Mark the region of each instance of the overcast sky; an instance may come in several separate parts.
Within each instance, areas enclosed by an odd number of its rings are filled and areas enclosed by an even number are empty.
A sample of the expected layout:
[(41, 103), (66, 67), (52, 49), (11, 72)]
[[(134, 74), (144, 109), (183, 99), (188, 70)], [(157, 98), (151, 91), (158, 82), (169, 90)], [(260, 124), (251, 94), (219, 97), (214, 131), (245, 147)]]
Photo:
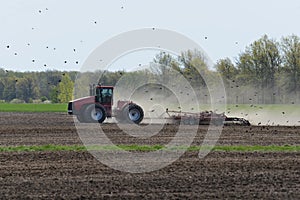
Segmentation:
[[(296, 0), (211, 0), (204, 1), (200, 0), (181, 1), (169, 0), (153, 0), (149, 1), (135, 0), (113, 0), (109, 1), (99, 0), (0, 0), (0, 68), (21, 71), (39, 71), (48, 69), (67, 70), (79, 70), (81, 65), (91, 52), (103, 42), (118, 34), (131, 30), (150, 27), (172, 30), (183, 34), (198, 43), (206, 52), (214, 62), (222, 58), (228, 57), (234, 60), (245, 47), (265, 34), (273, 38), (279, 39), (283, 36), (295, 34), (300, 36), (300, 28), (299, 24), (300, 14), (300, 1)], [(153, 56), (154, 52), (145, 52), (140, 55), (130, 56), (117, 63), (121, 69), (130, 65), (147, 64)]]

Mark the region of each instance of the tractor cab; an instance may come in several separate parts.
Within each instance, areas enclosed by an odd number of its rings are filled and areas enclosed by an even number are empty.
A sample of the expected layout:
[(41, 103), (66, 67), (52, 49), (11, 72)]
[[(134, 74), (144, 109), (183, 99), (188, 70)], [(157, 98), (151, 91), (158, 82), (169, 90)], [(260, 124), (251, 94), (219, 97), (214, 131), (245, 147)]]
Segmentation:
[(97, 86), (95, 90), (96, 94), (95, 93), (96, 102), (98, 102), (103, 105), (108, 105), (112, 106), (113, 102), (113, 87), (111, 86), (104, 86), (98, 85), (100, 86)]

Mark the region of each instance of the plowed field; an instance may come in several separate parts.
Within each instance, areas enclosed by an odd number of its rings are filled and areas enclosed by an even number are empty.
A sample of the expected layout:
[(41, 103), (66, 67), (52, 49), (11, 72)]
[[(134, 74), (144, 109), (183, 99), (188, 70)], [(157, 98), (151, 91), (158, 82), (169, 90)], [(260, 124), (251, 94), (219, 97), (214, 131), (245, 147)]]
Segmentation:
[[(148, 198), (159, 199), (164, 198), (168, 199), (173, 198), (257, 198), (284, 199), (289, 198), (300, 199), (300, 152), (238, 152), (234, 151), (228, 152), (213, 151), (203, 159), (199, 159), (197, 151), (188, 151), (180, 159), (163, 169), (147, 173), (133, 174), (114, 170), (104, 165), (98, 161), (86, 151), (40, 151), (28, 152), (23, 151), (19, 152), (0, 152), (0, 198), (63, 198), (67, 199), (82, 198), (133, 198), (137, 199)], [(73, 118), (64, 113), (0, 113), (0, 146), (41, 145), (51, 144), (62, 145), (82, 145), (74, 124)], [(300, 145), (300, 127), (287, 127), (277, 126), (273, 127), (253, 126), (251, 127), (225, 127), (217, 145), (227, 146), (234, 145)], [(167, 144), (175, 134), (178, 127), (174, 125), (165, 125), (159, 134), (146, 139), (135, 138), (126, 134), (115, 124), (102, 124), (103, 130), (115, 144), (145, 144), (149, 145), (162, 144)], [(206, 133), (207, 126), (201, 126), (192, 145), (200, 145)], [(192, 127), (186, 126), (186, 131), (188, 132)]]

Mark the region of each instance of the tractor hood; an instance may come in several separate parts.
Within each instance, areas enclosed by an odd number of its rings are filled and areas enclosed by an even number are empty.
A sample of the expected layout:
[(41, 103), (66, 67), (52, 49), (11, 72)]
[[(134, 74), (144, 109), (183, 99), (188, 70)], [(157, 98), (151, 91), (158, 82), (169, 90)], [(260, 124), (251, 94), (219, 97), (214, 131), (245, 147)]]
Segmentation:
[(95, 101), (95, 96), (86, 96), (88, 97), (84, 97), (70, 101), (74, 104), (79, 103), (85, 103), (83, 104), (90, 103), (94, 103)]
[(88, 96), (86, 97), (85, 97), (77, 99), (74, 100), (69, 102), (68, 105), (68, 113), (71, 114), (77, 114), (79, 112), (83, 105), (87, 104), (91, 104), (95, 103), (95, 96)]

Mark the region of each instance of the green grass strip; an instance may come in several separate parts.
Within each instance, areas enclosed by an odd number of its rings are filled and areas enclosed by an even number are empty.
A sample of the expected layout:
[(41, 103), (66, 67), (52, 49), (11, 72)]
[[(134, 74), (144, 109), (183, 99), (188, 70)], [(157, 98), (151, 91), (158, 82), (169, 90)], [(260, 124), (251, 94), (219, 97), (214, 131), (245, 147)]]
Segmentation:
[(21, 104), (2, 103), (0, 103), (0, 112), (67, 112), (67, 104), (25, 104), (27, 103)]
[(79, 145), (43, 145), (39, 146), (1, 146), (0, 148), (0, 152), (17, 152), (34, 151), (82, 151), (86, 150), (85, 146)]
[[(162, 145), (120, 145), (112, 146), (114, 145), (90, 146), (86, 147), (82, 145), (43, 145), (39, 146), (0, 146), (0, 152), (15, 152), (38, 151), (84, 151), (88, 150), (97, 151), (113, 151), (111, 150), (117, 151), (121, 150), (130, 151), (155, 151), (159, 150), (170, 151), (180, 151), (184, 150), (191, 151), (207, 150), (211, 149), (209, 146), (193, 146), (187, 147), (181, 146), (177, 146), (166, 148)], [(213, 147), (211, 151), (239, 152), (300, 152), (300, 146), (287, 145), (281, 146), (271, 145), (269, 146), (217, 146)]]
[(271, 145), (269, 146), (216, 146), (212, 149), (215, 151), (233, 151), (248, 152), (263, 151), (276, 152), (293, 151), (300, 151), (300, 146), (287, 145), (281, 146)]
[[(0, 112), (67, 112), (67, 105), (66, 103), (54, 104), (50, 104), (36, 103), (38, 104), (28, 103), (17, 104), (9, 103), (0, 103)], [(235, 104), (228, 104), (226, 109), (230, 109), (232, 113), (233, 112), (251, 112), (249, 111), (255, 112), (259, 111), (264, 112), (272, 112), (281, 114), (283, 110), (287, 113), (299, 113), (300, 109), (299, 105), (275, 104), (253, 104), (255, 105), (247, 104), (238, 104), (238, 106)], [(201, 111), (202, 110), (211, 110), (210, 104), (204, 104), (200, 106)], [(170, 108), (170, 110), (178, 110), (177, 106), (175, 105), (174, 104), (174, 108)], [(191, 107), (198, 107), (195, 105), (191, 105)], [(215, 105), (216, 109), (218, 108), (218, 105)], [(224, 106), (220, 106), (221, 109)]]

